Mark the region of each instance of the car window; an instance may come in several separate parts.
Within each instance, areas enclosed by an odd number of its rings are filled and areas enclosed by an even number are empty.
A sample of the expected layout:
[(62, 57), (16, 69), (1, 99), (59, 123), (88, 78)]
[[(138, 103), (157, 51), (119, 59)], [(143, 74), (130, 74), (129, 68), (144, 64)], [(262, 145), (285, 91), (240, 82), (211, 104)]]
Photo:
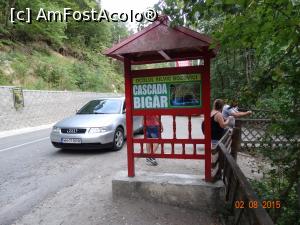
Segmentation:
[(120, 113), (121, 108), (122, 104), (122, 101), (117, 99), (104, 99), (102, 100), (95, 100), (91, 101), (81, 108), (77, 114), (116, 114)]

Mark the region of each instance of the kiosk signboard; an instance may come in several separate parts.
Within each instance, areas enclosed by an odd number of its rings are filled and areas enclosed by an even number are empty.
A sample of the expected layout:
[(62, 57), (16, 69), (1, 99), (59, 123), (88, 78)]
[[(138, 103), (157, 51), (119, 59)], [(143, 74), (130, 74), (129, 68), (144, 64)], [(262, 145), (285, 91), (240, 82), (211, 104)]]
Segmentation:
[(133, 107), (135, 110), (142, 109), (157, 109), (190, 108), (202, 108), (202, 89), (201, 74), (180, 74), (182, 75), (164, 76), (159, 76), (145, 77), (133, 78)]

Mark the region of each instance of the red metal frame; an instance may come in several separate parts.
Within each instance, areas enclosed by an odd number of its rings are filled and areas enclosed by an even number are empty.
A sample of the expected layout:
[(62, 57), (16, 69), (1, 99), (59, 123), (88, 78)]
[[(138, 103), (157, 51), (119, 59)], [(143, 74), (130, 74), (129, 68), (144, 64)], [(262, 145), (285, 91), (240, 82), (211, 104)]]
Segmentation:
[[(211, 181), (211, 136), (210, 134), (211, 130), (210, 123), (206, 123), (205, 135), (205, 139), (193, 139), (191, 135), (192, 130), (191, 117), (193, 115), (199, 115), (203, 114), (205, 121), (210, 121), (210, 56), (204, 57), (204, 66), (194, 66), (170, 68), (151, 69), (139, 70), (131, 70), (131, 65), (130, 60), (125, 58), (124, 62), (125, 80), (126, 112), (127, 141), (128, 173), (128, 177), (133, 177), (135, 173), (134, 164), (134, 158), (142, 158), (146, 157), (163, 158), (188, 159), (205, 160), (205, 181)], [(132, 79), (136, 77), (183, 74), (192, 74), (195, 73), (202, 73), (202, 108), (167, 109), (135, 110), (134, 111), (132, 101), (133, 97), (132, 88)], [(144, 134), (144, 138), (133, 138), (132, 117), (140, 115), (138, 116), (155, 115), (169, 115), (173, 116), (173, 138), (169, 139), (162, 139), (161, 137), (157, 139), (148, 139)], [(189, 138), (185, 139), (176, 139), (176, 124), (175, 117), (179, 115), (182, 116), (188, 116), (188, 124)], [(144, 144), (148, 143), (156, 143), (161, 144), (161, 153), (153, 153), (151, 148), (151, 153), (145, 153)], [(198, 154), (196, 151), (196, 144), (204, 144), (205, 149), (203, 154)], [(193, 145), (193, 154), (186, 154), (185, 149), (185, 144), (189, 144)], [(172, 149), (170, 154), (166, 154), (164, 151), (164, 144), (171, 144)], [(182, 144), (182, 150), (181, 154), (175, 153), (175, 144)], [(140, 144), (140, 150), (138, 153), (134, 152), (134, 144)]]
[(132, 79), (130, 75), (131, 71), (131, 64), (130, 60), (125, 58), (124, 60), (124, 64), (125, 84), (125, 88), (126, 108), (126, 123), (127, 143), (127, 150), (128, 170), (128, 176), (130, 177), (134, 177), (135, 173), (134, 166), (133, 143), (132, 137), (133, 133), (133, 129), (132, 124), (133, 126), (132, 107)]
[[(180, 159), (199, 159), (205, 161), (205, 177), (206, 181), (211, 181), (211, 138), (210, 115), (210, 59), (216, 56), (218, 48), (210, 49), (212, 41), (210, 37), (184, 27), (170, 27), (166, 16), (162, 16), (146, 28), (136, 33), (105, 51), (105, 55), (119, 60), (124, 61), (125, 85), (126, 107), (127, 156), (128, 164), (128, 176), (133, 177), (135, 172), (134, 167), (134, 158), (141, 157), (173, 158)], [(188, 108), (133, 110), (133, 97), (132, 88), (133, 78), (141, 77), (174, 75), (181, 74), (202, 74), (202, 108)], [(173, 139), (164, 139), (161, 137), (155, 140), (146, 138), (144, 134), (144, 139), (133, 138), (133, 116), (145, 116), (148, 115), (168, 115), (173, 116)], [(134, 70), (131, 69), (131, 65), (135, 65), (184, 60), (190, 60), (192, 59), (204, 59), (204, 65), (200, 66), (192, 66), (169, 68)], [(192, 128), (191, 115), (204, 115), (204, 119), (206, 123), (205, 135), (204, 139), (192, 139)], [(176, 116), (188, 116), (188, 138), (184, 139), (176, 139)], [(144, 143), (157, 143), (161, 144), (161, 152), (153, 154), (153, 146), (150, 154), (145, 154)], [(203, 154), (198, 154), (196, 150), (197, 144), (203, 144), (205, 149)], [(186, 143), (193, 146), (193, 154), (187, 154), (186, 147)], [(164, 147), (165, 144), (171, 145), (171, 154), (165, 154)], [(182, 145), (182, 150), (180, 154), (175, 149), (175, 145)], [(140, 152), (134, 152), (134, 146), (140, 145)]]

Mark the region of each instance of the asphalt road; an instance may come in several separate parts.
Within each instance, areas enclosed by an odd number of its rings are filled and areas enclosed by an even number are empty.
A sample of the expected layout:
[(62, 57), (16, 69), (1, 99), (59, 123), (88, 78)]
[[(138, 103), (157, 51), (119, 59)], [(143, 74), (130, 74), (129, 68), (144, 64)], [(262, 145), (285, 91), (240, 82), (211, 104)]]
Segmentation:
[(50, 129), (30, 133), (8, 137), (0, 139), (0, 217), (0, 225), (11, 224), (22, 216), (29, 212), (35, 205), (62, 189), (73, 184), (84, 175), (89, 172), (88, 167), (93, 165), (99, 163), (96, 159), (98, 157), (107, 158), (115, 152), (103, 151), (68, 151), (63, 151), (55, 148), (51, 145), (49, 137)]
[[(134, 224), (217, 224), (214, 219), (197, 211), (182, 209), (176, 207), (157, 204), (154, 206), (147, 202), (126, 200), (119, 202), (113, 202), (111, 194), (111, 179), (116, 172), (127, 169), (126, 156), (126, 144), (121, 151), (115, 152), (104, 150), (88, 151), (84, 150), (78, 151), (56, 149), (51, 145), (49, 137), (50, 129), (46, 129), (35, 132), (12, 136), (0, 139), (0, 225), (26, 225), (43, 224), (47, 225), (58, 224)], [(179, 172), (197, 174), (202, 166), (199, 162), (189, 161), (160, 160), (158, 167), (147, 167), (143, 159), (137, 159), (136, 164), (136, 169), (166, 172)]]

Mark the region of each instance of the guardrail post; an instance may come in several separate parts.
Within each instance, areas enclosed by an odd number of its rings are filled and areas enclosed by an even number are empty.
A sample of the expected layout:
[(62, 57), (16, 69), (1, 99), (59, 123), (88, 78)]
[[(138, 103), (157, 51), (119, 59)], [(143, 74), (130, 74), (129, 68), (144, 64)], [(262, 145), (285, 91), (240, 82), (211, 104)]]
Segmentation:
[(241, 127), (234, 127), (233, 130), (232, 137), (231, 150), (231, 154), (235, 160), (236, 162), (237, 158), (237, 152), (240, 150), (241, 146)]
[(242, 120), (238, 119), (236, 119), (235, 122), (235, 128), (241, 128), (242, 126)]

